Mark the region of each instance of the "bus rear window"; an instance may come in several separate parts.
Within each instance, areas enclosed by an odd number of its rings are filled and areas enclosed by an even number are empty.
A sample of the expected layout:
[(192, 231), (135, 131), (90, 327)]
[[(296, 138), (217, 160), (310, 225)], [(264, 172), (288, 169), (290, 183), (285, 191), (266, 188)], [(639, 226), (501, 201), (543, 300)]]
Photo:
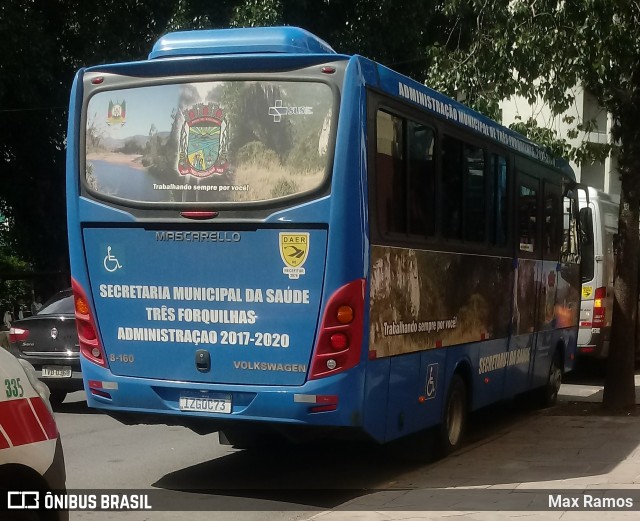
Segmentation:
[(126, 202), (185, 203), (241, 203), (264, 202), (311, 192), (322, 185), (328, 172), (330, 153), (333, 91), (327, 84), (301, 81), (217, 81), (149, 86), (96, 92), (89, 100), (86, 108), (85, 171), (86, 186), (98, 195)]

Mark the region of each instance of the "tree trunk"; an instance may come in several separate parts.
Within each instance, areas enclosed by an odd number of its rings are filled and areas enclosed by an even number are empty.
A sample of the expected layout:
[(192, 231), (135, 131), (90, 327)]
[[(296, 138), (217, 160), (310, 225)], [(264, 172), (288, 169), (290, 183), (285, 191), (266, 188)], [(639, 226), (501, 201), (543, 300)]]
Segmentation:
[(610, 348), (607, 364), (603, 402), (606, 409), (613, 411), (631, 410), (636, 404), (634, 375), (635, 361), (635, 332), (638, 302), (638, 257), (639, 235), (639, 206), (640, 198), (637, 184), (640, 171), (635, 169), (640, 163), (640, 158), (633, 157), (636, 148), (635, 144), (625, 150), (623, 138), (623, 151), (619, 159), (622, 178), (619, 224), (619, 244), (616, 262), (616, 274)]

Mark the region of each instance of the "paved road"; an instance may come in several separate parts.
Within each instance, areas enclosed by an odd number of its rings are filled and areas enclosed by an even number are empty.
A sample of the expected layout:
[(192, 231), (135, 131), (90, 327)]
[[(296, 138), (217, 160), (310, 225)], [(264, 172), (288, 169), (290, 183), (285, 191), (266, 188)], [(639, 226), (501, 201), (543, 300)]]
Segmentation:
[[(263, 521), (267, 510), (272, 521), (294, 521), (311, 517), (321, 511), (333, 508), (397, 478), (400, 474), (417, 469), (418, 465), (395, 459), (379, 447), (360, 444), (323, 445), (271, 448), (267, 451), (242, 451), (219, 445), (217, 434), (201, 436), (181, 427), (153, 426), (125, 426), (103, 414), (94, 412), (86, 407), (83, 392), (70, 394), (55, 412), (64, 447), (67, 472), (67, 486), (69, 490), (148, 489), (162, 490), (175, 505), (198, 504), (204, 510), (217, 510), (216, 514), (189, 512), (189, 519), (257, 520)], [(183, 519), (185, 514), (155, 511), (151, 514), (142, 512), (72, 512), (71, 520), (151, 520)]]
[[(189, 512), (188, 517), (195, 520), (263, 521), (266, 512), (271, 521), (298, 521), (338, 507), (348, 501), (365, 501), (369, 494), (382, 489), (413, 488), (417, 478), (442, 480), (442, 462), (428, 465), (397, 457), (398, 451), (360, 444), (320, 445), (272, 448), (266, 451), (239, 451), (218, 444), (217, 434), (201, 436), (181, 427), (153, 426), (124, 426), (105, 415), (91, 411), (85, 405), (83, 392), (69, 396), (56, 412), (65, 452), (68, 478), (67, 485), (70, 490), (143, 489), (159, 491), (174, 505), (197, 505), (201, 512)], [(472, 419), (468, 449), (458, 457), (449, 459), (448, 465), (472, 458), (462, 465), (466, 479), (484, 483), (473, 464), (473, 446), (497, 447), (493, 454), (501, 454), (500, 445), (505, 433), (528, 429), (527, 423), (540, 413), (507, 406), (488, 409)], [(73, 512), (70, 520), (155, 520), (185, 519), (184, 512)], [(592, 400), (594, 395), (602, 392), (598, 382), (584, 382), (575, 378), (561, 390), (573, 400)], [(485, 470), (491, 472), (491, 464)]]
[[(169, 497), (174, 496), (176, 502), (203, 503), (203, 509), (221, 509), (220, 515), (214, 517), (208, 512), (190, 512), (189, 519), (224, 519), (243, 520), (264, 519), (260, 511), (278, 507), (250, 497), (241, 498), (211, 493), (182, 492), (191, 489), (217, 489), (238, 486), (234, 461), (242, 458), (240, 451), (218, 445), (217, 434), (200, 436), (185, 428), (161, 426), (125, 426), (105, 415), (88, 410), (84, 401), (84, 392), (70, 394), (56, 412), (56, 418), (62, 439), (67, 469), (67, 486), (69, 490), (98, 491), (121, 489), (162, 489)], [(157, 512), (71, 512), (71, 520), (108, 520), (183, 519), (185, 515), (178, 512)], [(293, 521), (305, 516), (295, 510), (295, 505), (284, 504), (279, 508), (284, 511), (276, 518), (282, 521)], [(246, 461), (238, 464), (247, 472), (251, 472)]]
[[(464, 521), (572, 521), (637, 520), (640, 507), (640, 408), (627, 414), (611, 415), (601, 407), (603, 389), (601, 379), (573, 375), (568, 384), (562, 386), (559, 406), (539, 411), (533, 411), (495, 429), (493, 433), (467, 446), (452, 456), (403, 475), (384, 489), (351, 501), (331, 511), (318, 514), (313, 521), (405, 521), (410, 520), (447, 521), (452, 519)], [(640, 404), (640, 375), (636, 375), (636, 403)]]

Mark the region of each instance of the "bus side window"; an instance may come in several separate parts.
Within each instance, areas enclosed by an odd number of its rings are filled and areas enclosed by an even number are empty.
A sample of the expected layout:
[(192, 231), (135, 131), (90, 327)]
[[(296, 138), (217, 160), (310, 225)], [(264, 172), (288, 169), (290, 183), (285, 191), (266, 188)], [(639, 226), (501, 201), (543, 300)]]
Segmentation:
[(442, 224), (444, 238), (452, 239), (461, 239), (471, 242), (485, 242), (486, 228), (486, 196), (485, 154), (483, 148), (459, 140), (445, 135), (442, 146), (442, 185), (443, 189)]
[(561, 202), (560, 187), (545, 182), (544, 191), (543, 226), (543, 256), (545, 260), (558, 260), (560, 253), (562, 237), (560, 230), (560, 206)]
[(563, 262), (575, 263), (579, 261), (578, 228), (577, 221), (577, 202), (575, 198), (565, 196), (563, 204), (563, 215), (564, 233), (562, 251), (562, 258)]
[(498, 246), (503, 246), (507, 244), (508, 230), (508, 210), (507, 169), (507, 161), (505, 157), (495, 154), (491, 154), (490, 165), (490, 179), (492, 184), (490, 194), (490, 242)]
[(377, 118), (376, 181), (376, 200), (378, 224), (382, 233), (407, 233), (406, 212), (406, 193), (407, 185), (403, 154), (404, 149), (403, 142), (403, 124), (402, 119), (382, 111), (377, 111)]
[(443, 200), (442, 209), (442, 229), (444, 237), (450, 239), (461, 239), (462, 233), (462, 204), (463, 182), (463, 163), (462, 142), (448, 136), (444, 136), (442, 144), (442, 196)]
[(435, 230), (435, 174), (434, 153), (435, 133), (433, 129), (425, 125), (408, 120), (407, 125), (408, 167), (409, 171), (408, 176), (409, 185), (407, 193), (409, 218), (409, 233), (413, 235), (425, 236), (434, 234)]
[(465, 144), (464, 149), (464, 237), (465, 241), (484, 242), (485, 238), (485, 226), (486, 218), (485, 203), (486, 199), (485, 180), (485, 164), (484, 151), (482, 148)]
[(519, 251), (532, 253), (536, 251), (537, 215), (537, 190), (524, 185), (520, 185), (519, 190)]
[(435, 234), (435, 163), (434, 158), (435, 130), (429, 126), (378, 110), (377, 115), (376, 188), (377, 219), (380, 231), (384, 235), (390, 233), (423, 237)]

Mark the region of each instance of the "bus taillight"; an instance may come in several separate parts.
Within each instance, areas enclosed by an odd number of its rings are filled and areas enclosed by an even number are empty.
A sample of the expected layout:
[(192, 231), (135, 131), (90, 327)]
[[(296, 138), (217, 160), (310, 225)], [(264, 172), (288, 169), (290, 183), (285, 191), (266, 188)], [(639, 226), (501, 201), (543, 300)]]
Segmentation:
[(338, 308), (336, 317), (338, 321), (342, 324), (348, 324), (352, 322), (354, 317), (354, 311), (352, 307), (347, 305), (343, 305)]
[(98, 338), (96, 324), (91, 312), (85, 292), (82, 288), (76, 281), (72, 279), (72, 286), (74, 295), (76, 324), (81, 354), (90, 361), (106, 368), (107, 364), (103, 349)]
[(365, 279), (357, 279), (338, 289), (330, 298), (326, 306), (322, 320), (317, 343), (311, 365), (310, 379), (316, 379), (332, 375), (356, 366), (360, 359), (363, 330), (364, 297), (365, 291)]
[(607, 288), (605, 287), (600, 287), (595, 290), (592, 323), (592, 328), (600, 328), (605, 326), (605, 322), (606, 310), (605, 303)]

